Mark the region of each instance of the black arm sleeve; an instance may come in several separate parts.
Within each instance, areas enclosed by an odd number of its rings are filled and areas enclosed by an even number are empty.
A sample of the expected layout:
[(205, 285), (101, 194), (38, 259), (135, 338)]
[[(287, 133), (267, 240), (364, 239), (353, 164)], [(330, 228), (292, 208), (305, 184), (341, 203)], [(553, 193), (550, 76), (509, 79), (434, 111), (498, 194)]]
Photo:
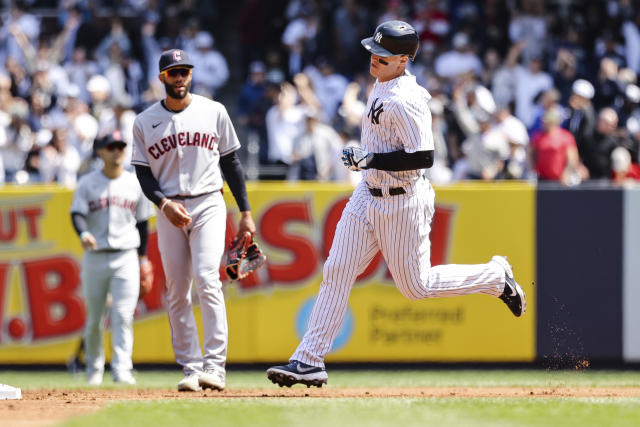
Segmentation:
[(247, 194), (245, 182), (244, 172), (236, 151), (235, 151), (220, 158), (220, 167), (235, 199), (239, 209), (242, 212), (250, 210), (250, 207)]
[(158, 182), (152, 173), (150, 167), (145, 166), (135, 165), (136, 174), (140, 183), (143, 192), (148, 199), (159, 207), (162, 199), (166, 197), (161, 190)]
[(428, 168), (432, 167), (434, 160), (434, 150), (420, 151), (412, 153), (408, 153), (403, 150), (384, 153), (374, 153), (372, 161), (368, 164), (367, 168), (372, 169), (370, 168), (389, 171), (401, 171)]
[(148, 238), (148, 220), (137, 222), (136, 227), (139, 233), (140, 237), (140, 245), (138, 249), (138, 255), (141, 257), (146, 255), (147, 246)]
[(82, 214), (77, 212), (73, 212), (71, 213), (72, 223), (74, 228), (78, 236), (83, 232), (88, 230), (88, 225), (86, 221), (85, 215)]

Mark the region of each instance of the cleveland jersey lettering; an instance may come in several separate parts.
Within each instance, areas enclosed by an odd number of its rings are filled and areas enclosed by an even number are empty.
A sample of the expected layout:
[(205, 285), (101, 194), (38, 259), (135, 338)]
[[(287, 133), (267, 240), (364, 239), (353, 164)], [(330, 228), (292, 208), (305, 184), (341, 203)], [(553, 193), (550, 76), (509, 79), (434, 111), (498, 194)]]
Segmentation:
[(225, 107), (220, 103), (192, 93), (192, 100), (188, 107), (178, 113), (167, 110), (160, 102), (155, 103), (137, 116), (134, 123), (134, 139), (131, 164), (150, 167), (165, 195), (196, 195), (214, 192), (222, 188), (223, 182), (219, 166), (219, 158), (240, 148), (240, 143)]

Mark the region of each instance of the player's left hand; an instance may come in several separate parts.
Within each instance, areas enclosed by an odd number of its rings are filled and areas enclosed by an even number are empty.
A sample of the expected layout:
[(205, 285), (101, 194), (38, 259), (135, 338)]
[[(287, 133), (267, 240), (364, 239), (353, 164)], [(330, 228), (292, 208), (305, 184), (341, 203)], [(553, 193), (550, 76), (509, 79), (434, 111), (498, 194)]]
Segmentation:
[(367, 168), (373, 158), (373, 153), (370, 153), (360, 148), (356, 147), (351, 147), (343, 149), (342, 159), (345, 166), (349, 169), (353, 171), (359, 171)]
[(251, 214), (251, 211), (241, 211), (241, 217), (238, 228), (238, 236), (245, 232), (249, 232), (252, 236), (256, 234), (256, 226)]
[(141, 257), (140, 260), (140, 282), (139, 299), (141, 299), (151, 291), (153, 285), (154, 275), (154, 271), (153, 264), (149, 261), (147, 257)]

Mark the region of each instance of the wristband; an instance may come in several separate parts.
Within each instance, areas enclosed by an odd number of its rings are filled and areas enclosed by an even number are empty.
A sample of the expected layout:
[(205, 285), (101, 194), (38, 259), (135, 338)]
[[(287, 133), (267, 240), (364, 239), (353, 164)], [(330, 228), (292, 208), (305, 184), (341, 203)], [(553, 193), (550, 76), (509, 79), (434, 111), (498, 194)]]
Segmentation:
[(162, 202), (159, 209), (161, 213), (164, 213), (163, 210), (166, 205), (167, 205), (170, 200), (168, 198), (163, 202)]
[(85, 230), (86, 231), (81, 232), (79, 236), (80, 238), (81, 239), (82, 239), (87, 236), (92, 234), (90, 232)]

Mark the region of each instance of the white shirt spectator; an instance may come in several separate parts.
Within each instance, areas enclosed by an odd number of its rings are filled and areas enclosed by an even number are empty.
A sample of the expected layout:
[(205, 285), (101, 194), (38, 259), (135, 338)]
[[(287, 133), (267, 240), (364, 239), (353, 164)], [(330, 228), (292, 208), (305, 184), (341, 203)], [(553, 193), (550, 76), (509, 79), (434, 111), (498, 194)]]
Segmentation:
[(543, 71), (533, 73), (527, 68), (517, 65), (514, 70), (516, 86), (515, 89), (515, 114), (529, 129), (535, 119), (535, 107), (534, 98), (541, 92), (547, 90), (553, 87), (553, 80), (549, 74)]
[(59, 152), (50, 146), (43, 148), (40, 155), (40, 172), (44, 183), (51, 182), (55, 182), (69, 188), (74, 188), (77, 181), (77, 173), (81, 163), (81, 159), (76, 149), (71, 145), (67, 145), (64, 152)]
[(214, 38), (206, 31), (202, 31), (197, 33), (194, 39), (194, 50), (188, 52), (194, 66), (193, 79), (194, 92), (206, 96), (213, 97), (216, 90), (224, 85), (227, 81), (229, 77), (229, 70), (227, 62), (224, 56), (218, 51), (213, 49)]
[(338, 107), (342, 101), (349, 82), (345, 77), (340, 74), (333, 72), (327, 75), (323, 75), (316, 67), (310, 66), (305, 68), (304, 73), (308, 76), (312, 83), (314, 92), (321, 106), (327, 122), (331, 123), (337, 112)]
[(455, 36), (453, 41), (455, 49), (444, 53), (438, 56), (435, 61), (435, 73), (441, 77), (452, 78), (458, 75), (472, 71), (478, 76), (482, 70), (482, 61), (472, 51), (466, 50), (468, 46), (468, 41), (465, 34), (460, 33)]
[(304, 109), (295, 105), (282, 112), (277, 105), (273, 105), (268, 111), (266, 115), (266, 124), (269, 148), (269, 160), (276, 162), (281, 161), (287, 164), (291, 164), (292, 158), (294, 140), (302, 133), (304, 122)]

